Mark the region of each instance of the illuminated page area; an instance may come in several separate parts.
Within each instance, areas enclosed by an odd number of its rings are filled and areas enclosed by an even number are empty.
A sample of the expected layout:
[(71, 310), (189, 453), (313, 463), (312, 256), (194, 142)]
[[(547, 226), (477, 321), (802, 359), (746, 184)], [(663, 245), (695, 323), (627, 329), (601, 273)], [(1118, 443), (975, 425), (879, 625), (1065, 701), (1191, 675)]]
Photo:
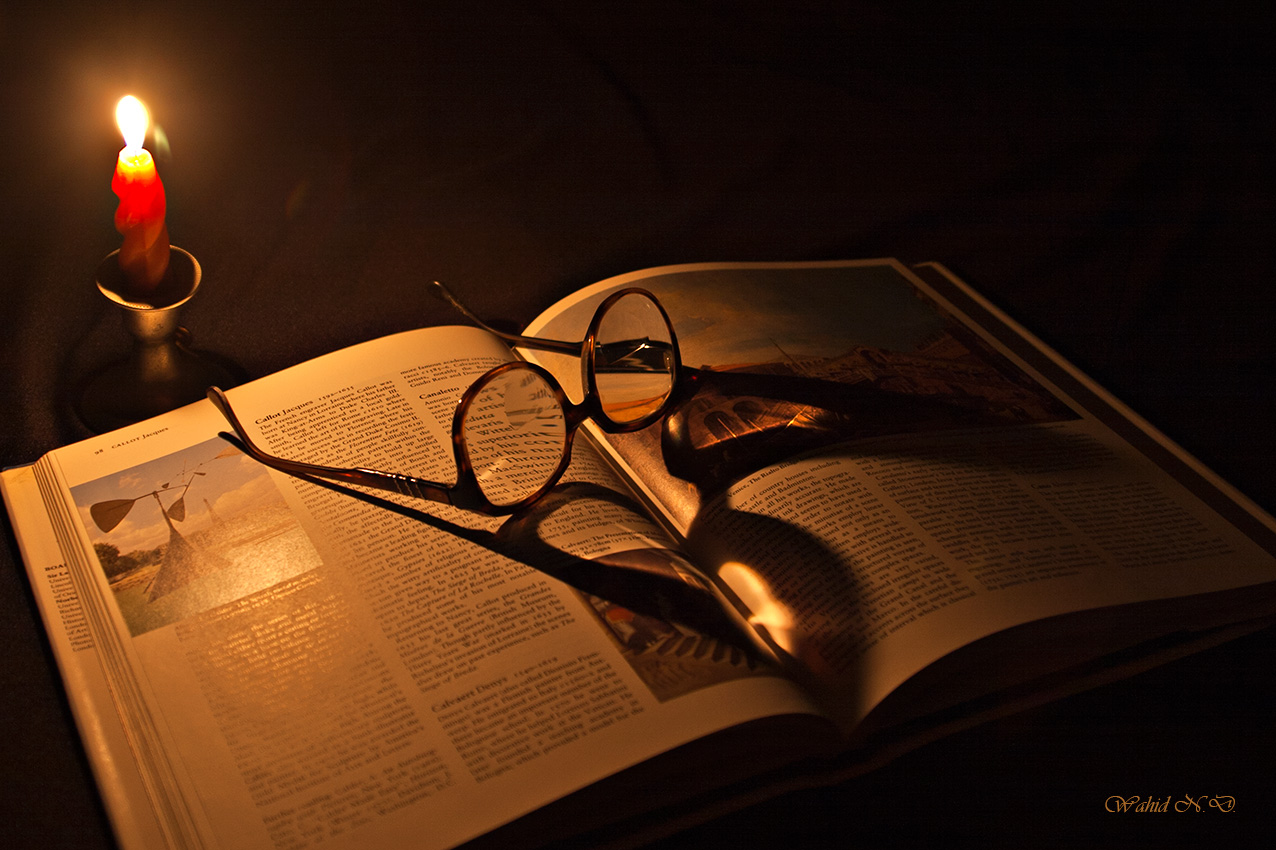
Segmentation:
[[(563, 484), (536, 512), (503, 521), (378, 491), (334, 489), (265, 469), (215, 436), (227, 426), (210, 404), (200, 403), (146, 424), (68, 448), (57, 459), (87, 550), (99, 556), (85, 567), (119, 636), (120, 670), (139, 694), (133, 707), (155, 719), (135, 729), (173, 775), (157, 792), (201, 835), (234, 847), (387, 846), (450, 847), (636, 762), (716, 730), (759, 717), (813, 710), (794, 688), (768, 671), (718, 608), (692, 605), (699, 579), (605, 465), (581, 445)], [(455, 401), (476, 376), (509, 354), (478, 330), (449, 328), (398, 335), (339, 352), (229, 392), (231, 403), (253, 439), (273, 453), (314, 463), (384, 469), (450, 483), (455, 473), (448, 428)], [(656, 615), (669, 604), (688, 614), (676, 625)]]

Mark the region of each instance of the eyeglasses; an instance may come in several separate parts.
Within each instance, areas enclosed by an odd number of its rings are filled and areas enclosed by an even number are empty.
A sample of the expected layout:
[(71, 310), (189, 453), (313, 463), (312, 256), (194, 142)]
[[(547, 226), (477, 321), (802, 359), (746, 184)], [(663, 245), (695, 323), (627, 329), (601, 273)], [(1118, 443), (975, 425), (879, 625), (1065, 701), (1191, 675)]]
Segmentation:
[(626, 288), (609, 295), (597, 308), (582, 342), (576, 343), (510, 334), (490, 328), (466, 309), (443, 285), (435, 282), (433, 291), (478, 325), (515, 345), (581, 357), (583, 400), (572, 404), (555, 378), (541, 366), (521, 361), (507, 362), (483, 374), (463, 395), (453, 415), (451, 435), (457, 470), (456, 484), (448, 485), (407, 475), (364, 468), (339, 468), (285, 459), (262, 451), (247, 435), (221, 389), (210, 386), (208, 396), (234, 430), (246, 453), (261, 463), (284, 472), (370, 487), (490, 515), (507, 515), (535, 503), (553, 488), (569, 464), (574, 431), (588, 418), (608, 433), (632, 432), (652, 424), (668, 411), (682, 366), (676, 337), (667, 313), (654, 295), (644, 289)]

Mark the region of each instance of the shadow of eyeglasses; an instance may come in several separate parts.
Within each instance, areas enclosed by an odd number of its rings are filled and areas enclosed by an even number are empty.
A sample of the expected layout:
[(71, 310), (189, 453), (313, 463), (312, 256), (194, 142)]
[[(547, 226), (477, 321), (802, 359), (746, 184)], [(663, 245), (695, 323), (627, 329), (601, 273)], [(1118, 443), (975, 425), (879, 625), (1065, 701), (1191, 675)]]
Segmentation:
[(847, 440), (893, 434), (1010, 424), (1011, 415), (991, 408), (983, 399), (921, 395), (863, 383), (850, 383), (815, 377), (740, 371), (683, 368), (684, 377), (671, 409), (660, 426), (661, 450), (668, 472), (711, 493), (740, 475), (813, 448)]

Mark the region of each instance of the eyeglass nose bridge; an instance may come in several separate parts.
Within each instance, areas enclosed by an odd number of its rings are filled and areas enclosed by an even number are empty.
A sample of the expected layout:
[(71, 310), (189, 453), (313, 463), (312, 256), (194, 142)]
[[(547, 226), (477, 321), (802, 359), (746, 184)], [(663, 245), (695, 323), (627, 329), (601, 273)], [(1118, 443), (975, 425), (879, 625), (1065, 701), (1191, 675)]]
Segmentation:
[[(452, 306), (480, 327), (516, 346), (580, 358), (582, 403), (585, 413), (579, 418), (592, 418), (605, 432), (616, 433), (638, 430), (651, 424), (666, 414), (679, 394), (682, 380), (681, 356), (675, 331), (666, 310), (654, 293), (639, 287), (627, 287), (610, 293), (596, 308), (584, 340), (579, 343), (508, 333), (491, 327), (470, 311), (440, 281), (432, 281), (431, 292)], [(668, 341), (662, 370), (667, 376), (667, 385), (661, 394), (662, 400), (644, 415), (635, 419), (619, 420), (610, 415), (601, 399), (597, 380), (598, 332), (603, 321), (616, 303), (629, 296), (641, 297), (657, 311)]]

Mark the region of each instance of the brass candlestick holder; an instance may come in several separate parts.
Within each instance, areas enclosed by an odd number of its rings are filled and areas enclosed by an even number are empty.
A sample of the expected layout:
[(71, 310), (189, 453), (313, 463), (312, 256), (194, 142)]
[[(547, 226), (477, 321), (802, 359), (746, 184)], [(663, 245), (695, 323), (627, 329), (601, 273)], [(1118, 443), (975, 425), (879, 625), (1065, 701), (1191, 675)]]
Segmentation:
[(164, 278), (153, 291), (142, 296), (132, 294), (118, 262), (119, 251), (112, 252), (98, 265), (96, 284), (106, 298), (122, 309), (124, 326), (134, 342), (128, 356), (105, 367), (89, 377), (80, 396), (78, 415), (90, 429), (98, 433), (128, 425), (204, 398), (208, 385), (232, 386), (242, 382), (242, 372), (232, 364), (221, 362), (191, 348), (191, 333), (179, 325), (179, 309), (193, 297), (201, 281), (201, 267), (193, 255), (171, 245), (170, 263)]

